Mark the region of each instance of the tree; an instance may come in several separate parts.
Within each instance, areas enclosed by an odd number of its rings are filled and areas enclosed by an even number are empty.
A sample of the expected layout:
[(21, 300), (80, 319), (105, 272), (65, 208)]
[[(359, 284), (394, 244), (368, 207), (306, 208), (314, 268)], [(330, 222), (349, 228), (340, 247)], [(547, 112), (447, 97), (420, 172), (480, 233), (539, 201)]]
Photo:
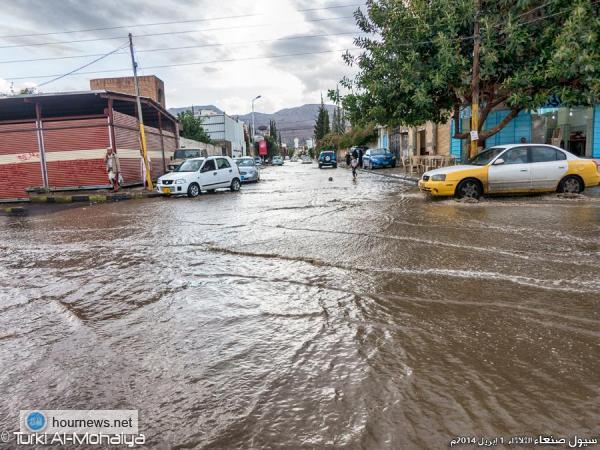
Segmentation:
[(321, 95), (321, 102), (315, 124), (314, 132), (317, 143), (322, 140), (325, 135), (330, 132), (329, 114), (325, 106), (323, 101), (323, 97)]
[(346, 124), (343, 110), (340, 104), (341, 102), (341, 98), (339, 90), (339, 87), (336, 87), (336, 90), (330, 90), (328, 94), (329, 98), (335, 102), (335, 108), (333, 113), (332, 126), (332, 132), (337, 134), (341, 134), (345, 133), (346, 129)]
[[(347, 53), (344, 58), (348, 64), (358, 66), (358, 74), (352, 79), (345, 78), (341, 83), (355, 92), (342, 99), (352, 123), (375, 122), (384, 125), (417, 125), (429, 121), (443, 123), (452, 115), (454, 119), (456, 138), (466, 139), (469, 131), (460, 131), (459, 114), (475, 100), (480, 141), (494, 135), (522, 111), (543, 107), (553, 95), (565, 106), (592, 104), (600, 98), (600, 61), (599, 55), (600, 7), (595, 0), (424, 0), (367, 0), (367, 15), (358, 9), (355, 15), (357, 25), (368, 36), (355, 38), (355, 43), (363, 52), (356, 58)], [(483, 129), (485, 120), (493, 108), (503, 104), (510, 112), (499, 124)]]
[(196, 117), (190, 110), (179, 113), (177, 117), (181, 125), (181, 136), (201, 142), (206, 143), (212, 143), (210, 137), (203, 128), (201, 118)]

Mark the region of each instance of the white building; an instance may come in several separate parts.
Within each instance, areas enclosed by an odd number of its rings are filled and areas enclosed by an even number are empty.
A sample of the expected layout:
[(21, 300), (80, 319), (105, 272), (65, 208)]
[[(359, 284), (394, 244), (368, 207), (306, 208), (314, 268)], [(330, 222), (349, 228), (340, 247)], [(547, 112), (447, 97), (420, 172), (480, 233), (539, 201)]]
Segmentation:
[(202, 126), (215, 144), (222, 146), (225, 153), (233, 157), (242, 156), (247, 155), (246, 143), (244, 137), (244, 124), (241, 120), (236, 120), (224, 113), (222, 114), (214, 114), (199, 116), (202, 120)]

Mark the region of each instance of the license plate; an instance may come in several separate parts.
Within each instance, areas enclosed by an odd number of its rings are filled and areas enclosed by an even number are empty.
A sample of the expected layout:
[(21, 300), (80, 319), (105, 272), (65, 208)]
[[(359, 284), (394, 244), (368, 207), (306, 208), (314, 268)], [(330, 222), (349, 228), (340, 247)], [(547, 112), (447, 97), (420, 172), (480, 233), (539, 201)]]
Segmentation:
[(162, 190), (163, 193), (169, 194), (171, 193), (171, 189), (167, 187), (163, 187)]

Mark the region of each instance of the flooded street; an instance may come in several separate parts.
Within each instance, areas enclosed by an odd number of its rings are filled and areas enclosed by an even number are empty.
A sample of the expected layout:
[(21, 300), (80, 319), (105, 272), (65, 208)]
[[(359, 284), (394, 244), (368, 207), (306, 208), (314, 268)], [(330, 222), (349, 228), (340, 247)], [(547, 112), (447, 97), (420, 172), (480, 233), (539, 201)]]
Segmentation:
[(416, 188), (379, 175), (360, 173), (356, 184), (345, 169), (320, 170), (314, 165), (286, 162), (285, 166), (265, 168), (259, 184), (245, 185), (240, 193), (220, 192), (193, 198), (165, 198), (75, 207), (22, 217), (0, 217), (0, 430), (16, 431), (20, 409), (139, 409), (141, 427), (150, 448), (298, 448), (445, 449), (456, 436), (597, 435), (600, 415), (600, 196), (592, 194), (582, 199), (560, 199), (556, 195), (485, 200), (477, 204), (427, 200)]

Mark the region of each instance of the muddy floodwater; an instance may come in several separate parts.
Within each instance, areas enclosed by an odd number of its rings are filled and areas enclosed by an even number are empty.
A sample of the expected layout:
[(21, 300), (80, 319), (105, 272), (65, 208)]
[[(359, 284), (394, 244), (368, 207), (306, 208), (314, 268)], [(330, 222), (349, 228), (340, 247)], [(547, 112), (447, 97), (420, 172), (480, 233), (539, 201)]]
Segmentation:
[(244, 186), (240, 193), (220, 192), (193, 199), (168, 198), (43, 210), (23, 217), (0, 217), (0, 431), (17, 431), (19, 409), (137, 409), (149, 448), (263, 448), (442, 449), (456, 436), (595, 436), (600, 431), (600, 196), (592, 192), (582, 199), (559, 199), (556, 195), (485, 200), (477, 204), (428, 200), (413, 187), (379, 175), (360, 173), (356, 184), (345, 169), (319, 170), (316, 166), (286, 162), (285, 166), (264, 169), (261, 183)]

